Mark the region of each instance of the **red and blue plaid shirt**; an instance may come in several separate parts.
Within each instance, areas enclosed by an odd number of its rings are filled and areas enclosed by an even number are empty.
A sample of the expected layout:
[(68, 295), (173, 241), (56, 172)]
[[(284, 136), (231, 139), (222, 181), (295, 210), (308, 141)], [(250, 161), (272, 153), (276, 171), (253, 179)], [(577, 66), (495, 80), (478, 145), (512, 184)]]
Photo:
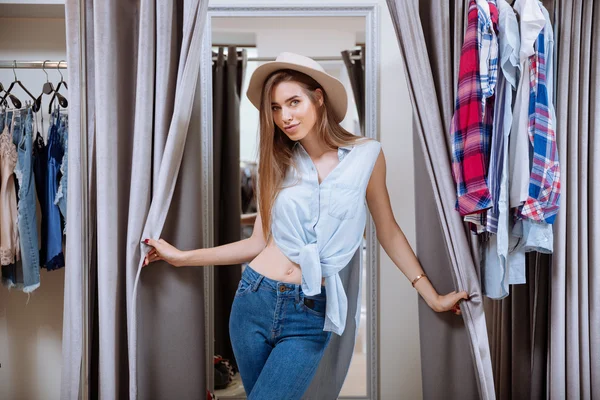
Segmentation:
[(528, 132), (533, 151), (533, 155), (529, 187), (528, 199), (519, 209), (519, 217), (553, 224), (559, 209), (560, 187), (560, 169), (554, 128), (546, 84), (546, 55), (544, 31), (542, 30), (537, 39), (537, 52), (529, 58), (530, 68), (530, 99)]
[[(480, 59), (478, 37), (487, 37), (479, 32), (485, 25), (480, 23), (480, 11), (475, 0), (471, 0), (469, 5), (467, 30), (461, 53), (458, 84), (458, 89), (454, 113), (451, 124), (452, 152), (452, 172), (457, 188), (457, 199), (456, 208), (462, 216), (474, 213), (479, 213), (491, 207), (491, 197), (487, 182), (487, 173), (489, 161), (491, 133), (492, 129), (494, 96), (485, 98), (483, 91), (480, 70)], [(491, 70), (497, 71), (497, 60), (490, 59)], [(488, 2), (494, 9), (497, 23), (497, 10), (494, 2)]]

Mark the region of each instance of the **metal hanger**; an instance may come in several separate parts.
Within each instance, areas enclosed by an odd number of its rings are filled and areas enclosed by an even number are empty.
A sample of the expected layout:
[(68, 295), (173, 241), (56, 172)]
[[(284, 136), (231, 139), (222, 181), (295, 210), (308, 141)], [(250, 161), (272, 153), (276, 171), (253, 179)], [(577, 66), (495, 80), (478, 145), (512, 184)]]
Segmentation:
[[(64, 79), (63, 75), (60, 70), (60, 64), (65, 60), (60, 60), (57, 65), (57, 70), (61, 77), (61, 79), (57, 86), (53, 91), (54, 93), (50, 101), (48, 112), (50, 115), (52, 112), (52, 108), (54, 100), (57, 99), (60, 106), (64, 108), (68, 108), (68, 102), (66, 98), (59, 92), (60, 89), (63, 85), (67, 90), (68, 88), (67, 82)], [(46, 89), (46, 85), (44, 85), (44, 90)]]
[(47, 79), (43, 86), (42, 92), (37, 98), (33, 105), (32, 109), (34, 112), (38, 112), (41, 108), (41, 106), (42, 98), (44, 94), (49, 95), (55, 91), (53, 84), (49, 81), (49, 77), (47, 72), (45, 69), (45, 63), (49, 61), (50, 60), (45, 60), (42, 65), (42, 69), (45, 74)]
[(35, 103), (36, 99), (25, 87), (18, 79), (15, 71), (16, 65), (16, 59), (13, 66), (13, 72), (15, 79), (6, 91), (6, 93), (0, 101), (0, 104), (4, 104), (7, 96), (9, 97), (12, 103), (15, 108), (21, 108), (22, 104), (20, 100), (15, 96), (11, 92), (16, 83)]
[[(0, 81), (0, 94), (5, 91), (4, 87)], [(0, 102), (0, 106), (6, 106), (6, 101), (2, 102)]]

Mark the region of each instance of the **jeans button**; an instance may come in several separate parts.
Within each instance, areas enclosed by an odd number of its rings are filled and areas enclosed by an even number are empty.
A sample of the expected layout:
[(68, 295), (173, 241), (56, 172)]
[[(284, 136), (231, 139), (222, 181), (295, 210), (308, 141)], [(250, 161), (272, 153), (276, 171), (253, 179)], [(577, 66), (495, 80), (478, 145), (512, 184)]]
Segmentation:
[(280, 292), (284, 292), (286, 289), (287, 288), (283, 285), (279, 285), (281, 286), (279, 288)]

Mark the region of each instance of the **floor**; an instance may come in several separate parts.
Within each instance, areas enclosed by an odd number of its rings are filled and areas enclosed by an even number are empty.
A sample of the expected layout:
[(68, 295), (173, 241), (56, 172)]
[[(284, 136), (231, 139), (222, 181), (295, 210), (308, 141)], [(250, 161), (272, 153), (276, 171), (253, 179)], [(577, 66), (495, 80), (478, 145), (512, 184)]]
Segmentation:
[[(366, 355), (363, 353), (355, 353), (352, 360), (348, 374), (341, 391), (340, 396), (366, 396)], [(233, 382), (225, 389), (215, 391), (216, 399), (225, 399), (231, 397), (243, 396), (245, 394), (239, 373), (234, 378)]]

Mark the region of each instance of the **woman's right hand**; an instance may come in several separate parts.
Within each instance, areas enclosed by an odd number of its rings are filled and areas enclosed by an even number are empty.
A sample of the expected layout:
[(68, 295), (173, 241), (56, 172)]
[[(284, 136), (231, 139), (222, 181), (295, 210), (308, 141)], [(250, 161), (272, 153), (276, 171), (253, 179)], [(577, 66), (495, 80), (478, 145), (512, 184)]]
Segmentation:
[(152, 247), (151, 251), (149, 252), (145, 258), (143, 266), (146, 266), (153, 262), (161, 260), (165, 261), (169, 264), (177, 267), (182, 266), (183, 256), (183, 252), (167, 242), (162, 239), (160, 239), (157, 241), (153, 239), (146, 239), (145, 243)]

